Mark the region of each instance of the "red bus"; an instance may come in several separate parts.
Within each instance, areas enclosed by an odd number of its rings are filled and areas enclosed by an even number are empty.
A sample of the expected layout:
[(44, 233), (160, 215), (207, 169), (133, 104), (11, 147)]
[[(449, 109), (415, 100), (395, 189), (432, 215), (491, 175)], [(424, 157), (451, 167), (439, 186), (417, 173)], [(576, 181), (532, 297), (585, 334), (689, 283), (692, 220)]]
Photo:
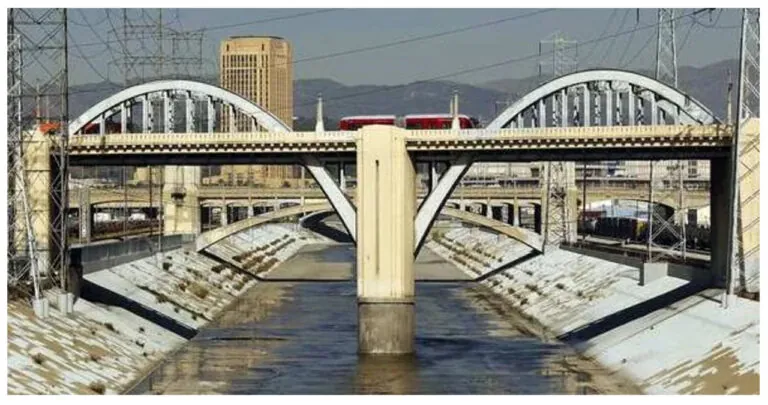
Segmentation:
[(352, 131), (368, 125), (395, 125), (396, 117), (395, 115), (370, 115), (366, 116), (352, 116), (344, 117), (341, 119), (339, 124), (340, 130), (348, 130)]
[[(449, 114), (412, 114), (401, 117), (397, 117), (393, 115), (350, 116), (341, 118), (339, 125), (339, 130), (356, 130), (368, 125), (391, 125), (401, 127), (408, 129), (450, 129), (453, 117)], [(469, 128), (479, 128), (479, 122), (476, 118), (459, 114), (459, 120), (460, 128), (464, 129)]]
[[(405, 129), (450, 129), (451, 127), (453, 118), (451, 114), (414, 114), (405, 116)], [(458, 116), (460, 128), (464, 129), (469, 128), (476, 128), (480, 126), (477, 120), (466, 115), (460, 114)]]

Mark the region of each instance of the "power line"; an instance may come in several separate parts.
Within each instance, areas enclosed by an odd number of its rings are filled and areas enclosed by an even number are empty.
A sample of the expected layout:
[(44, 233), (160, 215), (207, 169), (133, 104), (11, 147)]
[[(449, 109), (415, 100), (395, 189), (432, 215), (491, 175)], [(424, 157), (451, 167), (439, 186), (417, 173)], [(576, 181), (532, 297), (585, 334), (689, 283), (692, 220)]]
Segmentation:
[[(603, 65), (611, 52), (613, 49), (617, 36), (614, 36), (609, 46), (607, 47), (605, 52), (599, 64), (599, 65)], [(630, 11), (630, 9), (627, 9), (624, 14), (621, 21), (617, 27), (616, 33), (614, 35), (620, 31), (623, 26)]]
[[(613, 9), (611, 14), (608, 19), (609, 20), (602, 32), (599, 35), (600, 37), (606, 34), (608, 30), (614, 21), (617, 10)], [(596, 42), (593, 47), (592, 46), (589, 52), (584, 59), (584, 60), (588, 61), (598, 46), (598, 45)]]
[(647, 40), (634, 56), (628, 61), (624, 64), (620, 65), (620, 68), (624, 68), (628, 66), (633, 64), (638, 57), (644, 52), (653, 41), (655, 37), (654, 32), (650, 33)]
[[(637, 32), (632, 32), (629, 37), (623, 51), (621, 56), (618, 62), (618, 65), (621, 65), (624, 60), (629, 49), (634, 39), (635, 33)], [(638, 23), (634, 24), (637, 25), (637, 24)]]
[(311, 61), (320, 60), (357, 53), (386, 48), (440, 37), (487, 27), (534, 16), (555, 11), (554, 9), (546, 9), (515, 16), (460, 28), (452, 30), (419, 36), (414, 37), (407, 39), (395, 41), (383, 44), (347, 50), (329, 54), (310, 57), (294, 60), (293, 64)]
[[(425, 83), (431, 81), (439, 80), (490, 69), (506, 65), (518, 63), (538, 58), (540, 55), (537, 53), (524, 56), (505, 60), (485, 65), (478, 66), (420, 80), (405, 84), (397, 85), (382, 89), (380, 88), (362, 92), (329, 98), (324, 98), (324, 102), (349, 98), (399, 89), (409, 85)], [(593, 39), (582, 42), (581, 45), (586, 45), (612, 39), (638, 31), (657, 28), (658, 22), (650, 24), (636, 27), (632, 29)], [(700, 13), (702, 9), (691, 13), (678, 16), (673, 19), (677, 20)], [(296, 105), (303, 106), (314, 105), (314, 102)], [(553, 53), (551, 51), (542, 54)]]
[[(308, 16), (313, 15), (346, 10), (344, 9), (324, 9), (310, 12), (305, 12), (270, 18), (234, 24), (230, 24), (204, 27), (198, 30), (191, 31), (191, 32), (198, 31), (209, 31), (234, 27), (279, 21)], [(81, 43), (80, 46), (85, 47), (93, 46), (102, 44), (104, 42), (92, 42), (90, 43)], [(130, 39), (134, 40), (143, 39), (151, 39), (153, 36), (138, 36)], [(119, 40), (110, 40), (106, 43), (119, 43)]]
[[(334, 53), (298, 59), (291, 62), (270, 65), (272, 68), (312, 61), (320, 60), (375, 50), (436, 38), (487, 27), (503, 23), (522, 19), (555, 11), (554, 9), (545, 9), (483, 23), (446, 31), (424, 35), (377, 45), (351, 49)], [(108, 46), (109, 41), (105, 41), (94, 32), (104, 45)], [(80, 48), (85, 44), (79, 44)], [(307, 15), (306, 12), (300, 15)]]
[[(356, 97), (399, 89), (409, 85), (418, 84), (454, 77), (507, 65), (528, 61), (540, 57), (539, 53), (535, 53), (524, 56), (509, 59), (485, 65), (468, 68), (453, 72), (415, 81), (410, 83), (396, 85), (384, 88), (377, 88), (372, 90), (328, 98), (324, 98), (324, 102), (333, 101)], [(581, 43), (581, 45), (587, 45), (612, 39), (635, 32), (658, 27), (658, 22), (645, 25), (641, 25), (631, 29), (614, 33), (610, 35), (597, 37)], [(690, 13), (681, 15), (674, 18), (676, 20), (695, 15), (706, 10), (698, 10)], [(85, 90), (69, 92), (71, 94), (84, 93), (98, 91), (100, 89), (83, 89)], [(306, 103), (298, 104), (294, 107), (300, 107), (314, 105), (314, 101)], [(549, 51), (541, 54), (548, 54), (553, 51)], [(276, 111), (271, 112), (276, 113)]]

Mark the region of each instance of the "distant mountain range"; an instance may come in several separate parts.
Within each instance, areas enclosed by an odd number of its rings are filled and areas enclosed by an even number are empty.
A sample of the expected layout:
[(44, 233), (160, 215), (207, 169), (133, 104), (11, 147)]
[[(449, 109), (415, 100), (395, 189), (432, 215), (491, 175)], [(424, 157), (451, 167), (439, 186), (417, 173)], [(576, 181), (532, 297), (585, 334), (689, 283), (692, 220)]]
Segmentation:
[[(317, 94), (322, 93), (324, 100), (324, 112), (327, 118), (326, 128), (335, 128), (339, 118), (348, 115), (378, 114), (449, 113), (449, 101), (454, 89), (460, 93), (460, 112), (477, 117), (485, 124), (503, 110), (505, 102), (512, 102), (534, 88), (539, 81), (536, 77), (496, 80), (474, 85), (445, 81), (420, 82), (396, 86), (362, 85), (348, 86), (329, 79), (303, 79), (294, 81), (294, 115), (298, 117), (296, 129), (313, 129)], [(738, 75), (738, 60), (730, 59), (698, 68), (692, 67), (679, 67), (679, 88), (712, 110), (716, 116), (725, 120), (727, 79), (726, 72), (730, 67), (735, 83)], [(70, 113), (74, 118), (91, 106), (119, 90), (119, 86), (109, 83), (96, 83), (72, 86), (70, 93)], [(201, 81), (214, 84), (219, 80), (215, 77), (203, 77)], [(651, 76), (652, 72), (640, 70), (636, 72)]]

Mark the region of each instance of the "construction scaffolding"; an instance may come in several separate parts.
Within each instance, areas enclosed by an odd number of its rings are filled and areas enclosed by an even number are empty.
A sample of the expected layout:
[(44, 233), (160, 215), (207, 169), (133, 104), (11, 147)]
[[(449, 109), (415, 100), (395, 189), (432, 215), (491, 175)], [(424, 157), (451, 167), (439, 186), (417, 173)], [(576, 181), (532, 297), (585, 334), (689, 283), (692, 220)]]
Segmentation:
[(8, 167), (8, 279), (9, 291), (26, 298), (33, 297), (36, 305), (40, 302), (43, 289), (57, 286), (66, 291), (69, 262), (67, 241), (68, 167), (66, 154), (68, 118), (67, 13), (66, 9), (9, 9), (8, 16)]

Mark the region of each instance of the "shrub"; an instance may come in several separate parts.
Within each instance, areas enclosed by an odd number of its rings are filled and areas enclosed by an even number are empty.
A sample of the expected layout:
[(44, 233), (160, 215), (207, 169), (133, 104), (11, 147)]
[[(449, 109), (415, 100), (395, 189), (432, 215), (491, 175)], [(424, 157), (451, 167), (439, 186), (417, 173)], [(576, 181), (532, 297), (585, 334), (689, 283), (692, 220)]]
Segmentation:
[(44, 355), (41, 353), (36, 353), (31, 356), (31, 357), (34, 362), (39, 365), (41, 365), (44, 363), (45, 359)]
[(91, 352), (89, 352), (89, 359), (94, 362), (97, 362), (101, 360), (102, 359), (102, 355), (97, 353)]
[(170, 269), (171, 265), (171, 263), (167, 262), (163, 262), (162, 266), (163, 270), (168, 271)]
[(208, 289), (201, 285), (197, 283), (193, 283), (189, 286), (189, 290), (196, 296), (201, 299), (205, 299), (209, 293)]
[(554, 286), (557, 288), (561, 290), (564, 290), (565, 288), (564, 284), (560, 283), (558, 283)]
[(110, 331), (115, 332), (116, 332), (116, 329), (115, 329), (113, 324), (109, 322), (105, 322), (107, 323), (104, 323), (105, 328)]
[(88, 387), (94, 392), (98, 394), (102, 395), (106, 392), (106, 387), (104, 383), (102, 382), (95, 382), (95, 381), (90, 383)]

